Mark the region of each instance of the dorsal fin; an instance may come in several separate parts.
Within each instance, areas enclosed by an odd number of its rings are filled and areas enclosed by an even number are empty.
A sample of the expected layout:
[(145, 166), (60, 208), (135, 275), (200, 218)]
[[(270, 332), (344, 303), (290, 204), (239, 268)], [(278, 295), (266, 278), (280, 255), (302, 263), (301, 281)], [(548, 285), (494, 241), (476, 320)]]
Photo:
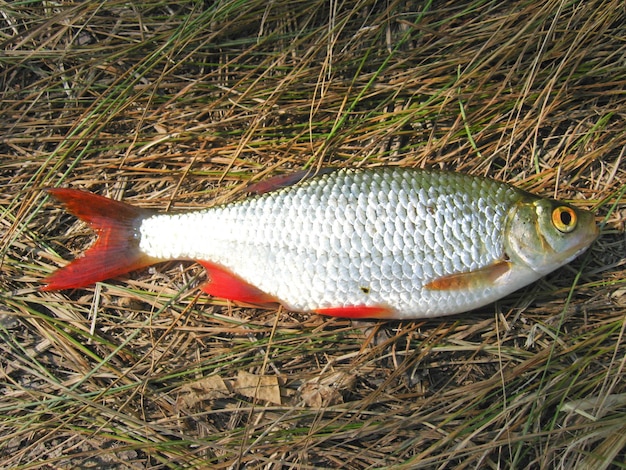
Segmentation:
[(249, 185), (246, 189), (247, 192), (258, 195), (267, 193), (272, 191), (291, 186), (306, 180), (316, 177), (334, 172), (336, 168), (323, 168), (318, 170), (310, 169), (306, 170), (302, 170), (292, 173), (281, 175), (277, 175), (264, 180)]

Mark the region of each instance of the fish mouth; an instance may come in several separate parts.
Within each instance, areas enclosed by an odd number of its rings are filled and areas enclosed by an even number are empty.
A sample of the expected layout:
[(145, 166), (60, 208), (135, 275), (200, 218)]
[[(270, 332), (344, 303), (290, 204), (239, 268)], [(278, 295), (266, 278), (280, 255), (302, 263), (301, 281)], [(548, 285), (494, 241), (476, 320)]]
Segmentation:
[(599, 227), (594, 224), (594, 230), (584, 237), (582, 237), (580, 242), (577, 247), (572, 248), (574, 251), (567, 255), (563, 260), (560, 265), (561, 266), (569, 263), (581, 255), (590, 248), (591, 245), (599, 238), (600, 232)]
[(587, 251), (591, 244), (592, 242), (596, 240), (594, 239), (587, 245), (583, 246), (575, 251), (572, 255), (567, 257), (563, 262), (563, 264), (567, 264), (569, 263), (578, 257), (586, 251)]
[(579, 238), (579, 242), (567, 250), (561, 252), (562, 258), (551, 266), (547, 265), (535, 267), (529, 266), (531, 270), (541, 277), (546, 275), (555, 270), (569, 263), (581, 255), (590, 248), (590, 247), (600, 235), (600, 231), (598, 226), (594, 224), (593, 230), (589, 230), (587, 234), (582, 234)]

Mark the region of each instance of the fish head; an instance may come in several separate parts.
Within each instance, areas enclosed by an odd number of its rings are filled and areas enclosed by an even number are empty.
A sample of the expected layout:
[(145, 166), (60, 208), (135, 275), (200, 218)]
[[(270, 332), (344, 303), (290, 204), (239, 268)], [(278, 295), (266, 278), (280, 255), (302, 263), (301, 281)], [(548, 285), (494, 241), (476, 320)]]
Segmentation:
[(509, 214), (504, 235), (506, 253), (513, 263), (522, 263), (540, 276), (544, 275), (571, 261), (585, 251), (597, 237), (599, 233), (598, 227), (595, 222), (593, 213), (556, 200), (527, 195), (512, 208)]

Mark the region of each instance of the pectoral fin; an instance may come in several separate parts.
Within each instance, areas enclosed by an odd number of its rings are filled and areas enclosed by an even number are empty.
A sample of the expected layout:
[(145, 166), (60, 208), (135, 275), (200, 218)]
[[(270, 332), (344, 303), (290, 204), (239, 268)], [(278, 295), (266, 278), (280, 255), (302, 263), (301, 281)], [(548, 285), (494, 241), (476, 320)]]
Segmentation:
[(508, 261), (497, 261), (485, 267), (470, 272), (450, 274), (433, 280), (426, 284), (424, 287), (431, 290), (458, 290), (483, 287), (491, 285), (500, 277), (508, 272), (511, 268), (511, 263)]

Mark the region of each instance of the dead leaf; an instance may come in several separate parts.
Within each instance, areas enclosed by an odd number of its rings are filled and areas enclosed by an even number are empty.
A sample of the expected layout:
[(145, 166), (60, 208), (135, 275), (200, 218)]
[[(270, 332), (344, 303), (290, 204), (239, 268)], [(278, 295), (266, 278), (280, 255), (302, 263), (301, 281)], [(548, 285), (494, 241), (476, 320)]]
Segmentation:
[(356, 381), (354, 375), (339, 371), (324, 377), (318, 377), (303, 384), (299, 389), (300, 395), (303, 402), (308, 406), (314, 408), (319, 408), (343, 403), (343, 397), (340, 390), (352, 390)]
[(611, 295), (611, 299), (617, 303), (619, 305), (626, 305), (626, 288), (621, 288), (614, 291)]
[(277, 376), (260, 376), (243, 371), (239, 371), (234, 383), (235, 391), (247, 397), (263, 400), (280, 405), (281, 401), (279, 382)]
[(178, 398), (179, 405), (184, 408), (190, 408), (203, 401), (227, 397), (230, 393), (229, 389), (222, 378), (218, 375), (212, 375), (195, 382), (187, 384), (180, 388), (181, 393)]
[(314, 408), (319, 408), (343, 403), (343, 398), (339, 391), (333, 387), (317, 383), (305, 383), (300, 388), (301, 398), (306, 405), (306, 406)]

